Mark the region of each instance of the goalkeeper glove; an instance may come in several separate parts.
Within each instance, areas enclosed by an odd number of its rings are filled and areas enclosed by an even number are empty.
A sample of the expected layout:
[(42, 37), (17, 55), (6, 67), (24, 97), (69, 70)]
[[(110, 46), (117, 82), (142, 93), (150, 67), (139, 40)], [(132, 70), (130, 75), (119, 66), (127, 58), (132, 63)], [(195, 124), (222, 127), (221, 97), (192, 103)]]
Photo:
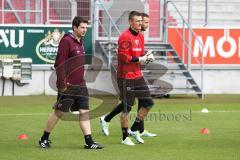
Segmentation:
[(143, 62), (146, 63), (147, 59), (147, 55), (145, 55), (140, 57), (139, 58), (139, 62)]
[(153, 54), (152, 53), (147, 56), (147, 60), (145, 61), (152, 62), (155, 60), (155, 59)]

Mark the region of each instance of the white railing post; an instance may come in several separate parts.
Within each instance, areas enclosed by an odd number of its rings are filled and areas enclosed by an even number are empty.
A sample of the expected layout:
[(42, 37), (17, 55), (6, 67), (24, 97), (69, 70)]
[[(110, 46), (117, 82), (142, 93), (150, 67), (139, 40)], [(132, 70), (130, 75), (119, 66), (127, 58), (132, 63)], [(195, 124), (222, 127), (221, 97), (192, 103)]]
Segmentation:
[[(188, 0), (188, 23), (190, 27), (188, 31), (188, 44), (190, 47), (190, 49), (192, 46), (192, 34), (190, 28), (192, 28), (192, 4), (191, 0)], [(191, 69), (191, 49), (190, 50), (188, 48), (188, 57), (187, 66), (189, 72)]]
[(205, 0), (205, 20), (204, 24), (205, 22), (204, 26), (207, 26), (208, 24), (208, 0)]
[(71, 19), (74, 19), (75, 16), (77, 16), (77, 4), (76, 0), (71, 0)]
[[(182, 62), (185, 63), (185, 45), (183, 41), (182, 46)], [(182, 20), (182, 26), (183, 24), (182, 28), (183, 26), (182, 31), (182, 35), (184, 42), (185, 40), (185, 24)]]
[(99, 2), (96, 0), (92, 0), (94, 1), (94, 5), (93, 18), (93, 26), (94, 24), (93, 28), (94, 32), (95, 40), (98, 40), (99, 38), (99, 17), (100, 19), (99, 14)]
[(5, 0), (2, 0), (2, 24), (4, 24), (4, 12), (5, 8), (4, 4)]
[(110, 18), (109, 19), (109, 24), (108, 39), (108, 67), (110, 70), (111, 62), (111, 56), (112, 58), (111, 51), (111, 44), (112, 46), (111, 41), (112, 31), (111, 30), (112, 26)]
[(93, 49), (93, 55), (95, 55), (96, 49), (95, 44), (96, 46), (96, 37), (95, 24), (95, 20), (94, 16), (95, 18), (95, 13), (93, 13), (98, 11), (95, 11), (96, 7), (95, 6), (95, 0), (91, 0), (91, 6), (90, 4), (91, 8), (90, 13), (90, 18), (92, 29), (92, 43), (93, 47), (92, 45)]
[(28, 23), (29, 25), (30, 21), (30, 13), (31, 15), (30, 11), (31, 9), (30, 4), (30, 0), (25, 0), (25, 23)]
[(46, 13), (46, 24), (49, 24), (50, 23), (49, 10), (50, 10), (49, 5), (49, 0), (47, 0)]
[(35, 0), (35, 11), (36, 9), (35, 16), (35, 24), (43, 23), (42, 22), (42, 0), (41, 1), (37, 0)]
[(168, 0), (164, 0), (164, 14), (163, 12), (164, 16), (163, 14), (164, 24), (164, 30), (163, 28), (164, 39), (163, 37), (164, 42), (168, 42)]
[(43, 6), (43, 0), (41, 0), (41, 24), (43, 24), (43, 15), (44, 11)]

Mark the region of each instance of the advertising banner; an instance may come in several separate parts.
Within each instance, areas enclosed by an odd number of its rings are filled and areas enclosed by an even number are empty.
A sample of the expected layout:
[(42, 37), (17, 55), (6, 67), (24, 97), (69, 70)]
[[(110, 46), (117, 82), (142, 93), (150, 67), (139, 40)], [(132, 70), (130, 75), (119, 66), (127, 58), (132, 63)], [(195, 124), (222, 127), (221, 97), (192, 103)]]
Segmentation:
[[(16, 26), (10, 25), (12, 26), (3, 25), (5, 26), (0, 26), (0, 58), (32, 58), (34, 64), (53, 64), (57, 53), (59, 43), (64, 34), (72, 31), (71, 26), (44, 26), (46, 25), (38, 26), (32, 26), (28, 25), (24, 26)], [(92, 32), (91, 27), (89, 27), (84, 39), (85, 42), (84, 45), (86, 53), (88, 56), (87, 63), (91, 63), (92, 47)]]
[[(193, 64), (197, 64), (197, 58), (200, 63), (201, 61), (202, 54), (204, 57), (205, 64), (240, 64), (240, 29), (217, 29), (201, 28), (199, 29), (193, 29), (197, 36), (198, 37), (199, 41), (193, 37), (192, 40), (192, 44), (191, 48), (192, 48), (191, 54), (192, 58), (191, 59)], [(183, 56), (182, 42), (182, 38), (178, 35), (182, 35), (183, 32), (182, 29), (176, 29), (173, 28), (169, 29), (169, 40), (170, 42), (177, 51), (177, 52), (180, 56), (181, 57), (185, 57), (184, 60), (185, 64), (188, 51), (186, 46), (185, 49), (184, 55)], [(188, 32), (189, 31), (185, 30), (185, 40), (188, 36)], [(203, 43), (203, 48), (200, 44), (199, 42), (200, 41), (202, 45)]]

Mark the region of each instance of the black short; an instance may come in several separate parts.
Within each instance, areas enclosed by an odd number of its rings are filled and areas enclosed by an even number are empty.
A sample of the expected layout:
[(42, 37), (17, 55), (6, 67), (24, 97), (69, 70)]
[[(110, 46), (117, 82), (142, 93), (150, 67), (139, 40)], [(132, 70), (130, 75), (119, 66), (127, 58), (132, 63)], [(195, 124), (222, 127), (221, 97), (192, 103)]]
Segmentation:
[(60, 92), (58, 92), (57, 101), (52, 108), (60, 110), (64, 112), (75, 111), (79, 111), (79, 109), (89, 109), (89, 100), (88, 91), (86, 85), (84, 86), (71, 86), (67, 88), (67, 90), (62, 93)]
[(137, 97), (141, 106), (146, 108), (150, 108), (154, 105), (148, 86), (142, 76), (141, 78), (137, 79), (126, 79), (118, 78), (118, 80), (117, 80), (120, 93), (120, 99), (125, 105), (129, 106), (133, 106), (135, 101), (136, 96)]

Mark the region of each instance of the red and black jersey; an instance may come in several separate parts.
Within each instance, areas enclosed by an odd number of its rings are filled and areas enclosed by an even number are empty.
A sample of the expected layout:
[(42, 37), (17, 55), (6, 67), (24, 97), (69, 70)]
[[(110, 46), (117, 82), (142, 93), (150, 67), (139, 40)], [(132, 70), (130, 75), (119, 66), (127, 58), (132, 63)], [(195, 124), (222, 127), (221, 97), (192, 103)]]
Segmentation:
[(134, 58), (137, 58), (143, 55), (144, 55), (144, 38), (142, 34), (143, 33), (137, 33), (130, 28), (129, 29), (125, 31), (119, 36), (118, 43), (118, 67), (117, 74), (118, 78), (131, 79), (137, 79), (143, 76), (142, 75), (142, 74), (140, 66), (140, 62), (132, 62), (133, 57)]

